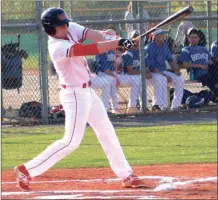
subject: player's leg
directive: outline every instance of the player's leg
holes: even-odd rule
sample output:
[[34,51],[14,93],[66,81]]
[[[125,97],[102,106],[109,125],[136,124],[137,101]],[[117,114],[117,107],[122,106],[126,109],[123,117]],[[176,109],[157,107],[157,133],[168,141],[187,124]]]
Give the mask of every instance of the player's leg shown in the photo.
[[[91,88],[78,88],[73,91],[73,87],[68,89],[61,89],[61,102],[65,111],[65,133],[63,138],[55,142],[48,147],[39,155],[16,169],[17,176],[21,173],[26,170],[30,177],[34,177],[40,175],[46,171],[74,150],[79,146],[83,137],[91,106],[92,106],[92,100],[90,92]],[[25,187],[23,187],[21,178],[19,182],[19,176],[17,180],[19,187],[23,190],[25,190]]]
[[174,89],[174,96],[172,102],[171,109],[173,110],[178,109],[181,104],[182,99],[184,90],[184,78],[181,76],[179,76],[174,73],[166,71],[162,72],[167,75],[171,77],[172,81],[172,85]]
[[118,103],[118,90],[116,84],[116,78],[113,77],[108,75],[107,74],[103,72],[99,72],[98,74],[100,77],[104,77],[109,83],[110,84],[109,91],[110,89],[109,96],[109,98],[108,95],[106,95],[106,91],[104,96],[107,96],[108,98],[104,101],[110,102],[110,98],[112,101],[112,106],[113,112],[119,114]]
[[140,76],[136,75],[121,75],[123,74],[119,75],[118,74],[118,78],[120,82],[121,87],[122,86],[129,86],[131,87],[129,100],[128,107],[128,111],[126,112],[131,113],[136,112],[138,111],[136,107],[137,101],[140,95],[141,85],[141,81]]
[[110,80],[111,86],[111,91],[110,95],[111,93],[112,105],[112,112],[116,114],[119,114],[120,112],[119,108],[117,107],[119,106],[118,103],[118,89],[116,83],[116,78],[115,78],[111,76],[107,75],[106,77],[109,82]]
[[[111,167],[114,172],[121,180],[125,180],[130,176],[132,176],[133,172],[133,171],[125,157],[125,156],[121,147],[113,126],[108,117],[105,109],[102,102],[98,96],[93,92],[94,100],[89,116],[88,121],[90,125],[93,129],[106,155],[109,161]],[[143,184],[143,182],[139,180],[135,181],[136,187],[141,187],[139,186]],[[124,182],[124,186],[127,186],[127,183]],[[130,187],[134,187],[132,186],[130,185]]]
[[101,98],[107,111],[110,109],[110,101],[111,85],[111,80],[108,80],[106,77],[102,76],[96,76],[91,78],[92,87],[94,90],[99,89],[103,90],[100,92],[102,92],[101,94]]
[[152,77],[151,81],[154,89],[154,94],[153,99],[152,106],[157,105],[163,110],[167,108],[167,78],[164,76],[160,74],[156,73],[152,73]]

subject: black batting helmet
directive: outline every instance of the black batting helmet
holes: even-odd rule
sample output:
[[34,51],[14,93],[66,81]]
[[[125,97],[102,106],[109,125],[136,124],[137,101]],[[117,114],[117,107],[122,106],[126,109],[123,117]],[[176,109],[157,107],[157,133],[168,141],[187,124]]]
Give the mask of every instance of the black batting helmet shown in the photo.
[[72,20],[70,19],[69,19],[67,15],[63,9],[62,8],[58,8],[54,7],[53,8],[49,8],[44,11],[41,15],[41,19],[42,25],[44,29],[45,32],[49,35],[54,35],[56,32],[55,27],[64,25],[65,24],[69,25],[67,24]]

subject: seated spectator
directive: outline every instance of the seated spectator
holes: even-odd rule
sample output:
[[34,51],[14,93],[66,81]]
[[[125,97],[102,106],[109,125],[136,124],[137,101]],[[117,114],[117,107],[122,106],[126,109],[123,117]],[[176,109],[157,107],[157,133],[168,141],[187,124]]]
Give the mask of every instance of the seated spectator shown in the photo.
[[[127,111],[129,113],[135,113],[137,110],[136,106],[138,95],[139,97],[141,84],[140,78],[138,78],[134,76],[130,76],[126,74],[119,73],[118,69],[119,63],[119,59],[117,55],[115,55],[115,51],[112,50],[103,54],[99,55],[96,56],[96,61],[98,66],[97,73],[98,76],[103,76],[111,79],[112,77],[114,85],[111,87],[111,91],[110,94],[112,99],[113,105],[113,113],[117,113],[117,114],[121,113],[119,109],[118,108],[117,87],[118,86],[130,86],[131,88],[130,94],[130,98]],[[109,97],[108,100],[108,104],[110,100],[110,98]],[[112,35],[114,34],[116,33],[112,33]]]
[[105,105],[106,109],[110,108],[110,98],[111,98],[113,106],[112,112],[116,114],[120,114],[121,113],[119,109],[118,108],[118,100],[117,81],[115,65],[115,55],[113,50],[112,50],[105,53],[97,55],[96,56],[97,67],[96,72],[97,76],[102,77],[103,77],[110,82],[112,82],[112,84],[109,88],[110,92],[109,93],[109,99],[107,95],[107,97],[105,100]]
[[[139,48],[139,41],[134,41],[134,47],[124,53],[123,53],[122,57],[123,65],[123,69],[124,75],[119,75],[123,78],[121,78],[123,84],[127,84],[131,86],[131,93],[128,111],[126,112],[130,113],[134,113],[138,111],[136,107],[137,101],[137,99],[139,99],[141,91],[141,84],[140,67]],[[139,36],[139,31],[134,30],[131,35],[130,38],[133,39]],[[146,74],[147,77],[149,77],[149,70]]]
[[[99,66],[98,73],[97,71],[98,76],[101,76],[106,77],[109,79],[113,79],[114,83],[112,87],[110,92],[113,104],[113,113],[115,113],[119,114],[121,112],[118,108],[117,87],[115,86],[125,86],[129,85],[131,88],[130,95],[130,99],[127,112],[132,113],[137,111],[136,105],[137,101],[137,97],[139,97],[140,91],[140,77],[138,78],[133,76],[129,76],[124,74],[119,74],[116,70],[116,61],[115,52],[113,51],[109,51],[109,52],[96,56],[96,60]],[[108,101],[109,103],[109,99],[108,97]]]
[[213,62],[218,62],[218,41],[214,41],[216,42],[212,43],[211,48],[211,53]]
[[[137,81],[137,82],[141,80],[140,71],[141,68],[140,65],[139,41],[134,41],[134,46],[132,49],[125,52],[122,57],[123,62],[124,72],[125,74],[129,74],[129,77],[136,79],[137,79]],[[151,72],[150,71],[148,67],[146,67],[146,79],[149,80],[152,78]],[[139,36],[140,35],[139,31],[135,30],[134,30],[131,35],[131,39],[133,39]],[[140,90],[139,93],[137,96],[138,98],[140,94]]]
[[[114,84],[112,79],[106,78],[108,77],[97,76],[95,75],[96,71],[96,63],[90,64],[92,63],[88,63],[92,74],[91,75],[90,81],[92,82],[91,87],[94,89],[101,89],[102,93],[101,94],[101,98],[108,113],[108,114],[112,114],[109,111],[110,107],[110,103],[109,105],[108,100],[110,97],[110,93],[112,85]],[[94,67],[92,66],[93,64],[94,66]],[[88,60],[89,62],[89,59]]]
[[191,29],[188,34],[188,37],[190,44],[189,46],[183,48],[178,60],[181,65],[182,63],[182,67],[188,70],[190,74],[190,79],[193,80],[197,80],[201,82],[203,86],[208,86],[212,93],[213,92],[217,97],[218,93],[218,88],[217,90],[216,85],[213,80],[212,82],[212,77],[214,77],[214,73],[208,73],[208,70],[211,66],[211,56],[209,52],[205,47],[199,46],[198,45],[200,39],[198,34],[198,30],[194,29]]
[[[192,28],[188,30],[188,32],[192,31],[196,31],[197,36],[198,34],[199,39],[198,46],[201,46],[206,47],[207,44],[206,37],[203,31],[199,29],[193,28]],[[188,38],[188,34],[186,34],[184,45],[185,46],[189,46],[190,43]]]
[[211,88],[211,92],[212,90],[214,94],[216,99],[215,102],[218,102],[218,90],[217,92],[218,88],[218,41],[215,41],[211,46],[211,53],[212,59],[212,63],[209,67],[209,71],[208,72],[209,76],[209,80],[211,80],[211,85],[212,89],[214,84],[215,84],[213,91]]
[[[164,40],[166,31],[161,29],[157,29],[157,30],[153,32],[153,41],[149,44],[147,45],[145,49],[146,53],[145,59],[145,63],[149,68],[152,73],[152,80],[154,75],[157,75],[162,78],[160,79],[158,83],[157,80],[154,85],[154,91],[156,94],[156,101],[160,102],[159,103],[159,104],[153,106],[153,110],[159,109],[164,110],[168,107],[167,102],[167,82],[172,82],[172,85],[175,89],[174,96],[170,110],[178,110],[180,107],[181,102],[183,94],[184,84],[184,80],[182,76],[175,60],[173,60],[172,53]],[[168,61],[172,70],[172,72],[167,71],[165,61],[167,60]],[[162,86],[160,91],[160,85]]]

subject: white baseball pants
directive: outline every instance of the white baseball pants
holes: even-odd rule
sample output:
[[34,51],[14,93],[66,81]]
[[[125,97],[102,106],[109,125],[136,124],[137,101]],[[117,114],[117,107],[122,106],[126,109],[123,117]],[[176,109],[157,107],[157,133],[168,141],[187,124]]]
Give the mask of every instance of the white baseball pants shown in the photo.
[[92,88],[95,89],[100,89],[102,90],[101,97],[102,100],[107,111],[108,110],[110,109],[110,103],[109,99],[110,99],[111,88],[113,87],[112,84],[114,84],[112,78],[108,78],[103,76],[99,77],[101,76],[95,76],[90,79],[92,84],[91,85]]
[[131,87],[130,94],[129,102],[128,107],[136,107],[137,101],[137,100],[140,96],[141,92],[140,93],[141,89],[141,80],[140,76],[136,75],[120,74],[118,74],[118,79],[120,83],[121,86],[129,86]]
[[172,81],[172,86],[174,89],[174,95],[171,106],[171,109],[179,107],[181,104],[182,99],[183,95],[184,87],[184,78],[181,76],[179,76],[174,73],[167,71],[163,71],[164,74],[170,77],[171,77]]
[[152,75],[152,79],[147,79],[145,80],[149,83],[150,82],[153,87],[154,94],[153,95],[152,106],[157,105],[161,107],[161,109],[163,109],[167,108],[167,79],[163,75],[156,73],[151,73]]
[[107,81],[111,83],[110,88],[109,86],[110,91],[109,94],[109,99],[108,96],[108,95],[105,94],[105,95],[107,98],[104,99],[104,103],[106,106],[106,108],[110,108],[110,100],[112,100],[112,103],[113,109],[117,109],[118,107],[118,92],[116,84],[116,78],[113,77],[103,72],[99,72],[97,76],[102,77],[104,77]]
[[79,147],[85,132],[86,125],[87,121],[93,129],[108,159],[112,169],[117,176],[123,180],[127,178],[131,173],[132,175],[132,170],[125,157],[117,137],[114,129],[108,117],[105,109],[103,104],[101,100],[92,88],[88,87],[87,88],[75,87],[68,87],[65,89],[61,89],[60,95],[60,99],[62,104],[65,111],[65,133],[63,138],[57,141],[52,144],[44,151],[39,155],[29,162],[25,163],[25,166],[29,173],[31,177],[37,176],[43,173],[69,154],[74,150]]

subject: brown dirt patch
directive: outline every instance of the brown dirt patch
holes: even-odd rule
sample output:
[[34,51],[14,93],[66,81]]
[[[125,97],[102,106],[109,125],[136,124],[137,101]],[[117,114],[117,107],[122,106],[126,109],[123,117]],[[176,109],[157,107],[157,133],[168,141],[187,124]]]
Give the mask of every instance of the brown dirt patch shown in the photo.
[[[16,186],[14,173],[11,171],[2,171],[2,199],[19,199],[40,198],[79,199],[102,199],[106,198],[117,199],[149,199],[147,198],[161,199],[165,198],[170,199],[217,199],[217,163],[211,163],[209,164],[190,164],[168,165],[159,165],[139,166],[133,167],[136,174],[143,177],[141,178],[146,182],[147,188],[139,189],[123,189],[119,180],[118,181],[110,168],[92,168],[70,169],[57,169],[48,171],[39,177],[34,178],[31,185],[34,192],[30,193],[20,193],[19,189]],[[170,184],[175,187],[166,189],[168,190],[155,191],[162,183],[161,181],[165,180],[165,184]],[[169,182],[170,177],[176,178]],[[14,193],[9,193],[10,192],[16,192]]]

